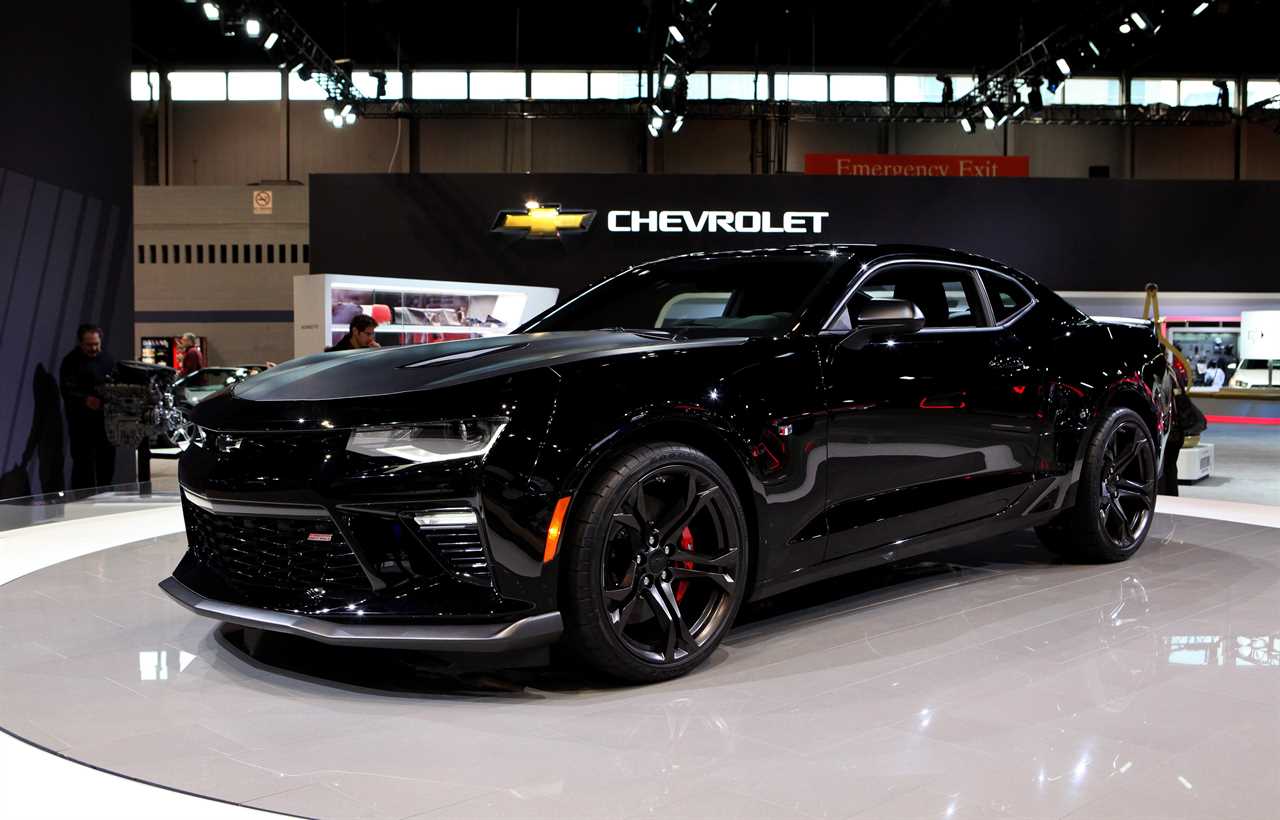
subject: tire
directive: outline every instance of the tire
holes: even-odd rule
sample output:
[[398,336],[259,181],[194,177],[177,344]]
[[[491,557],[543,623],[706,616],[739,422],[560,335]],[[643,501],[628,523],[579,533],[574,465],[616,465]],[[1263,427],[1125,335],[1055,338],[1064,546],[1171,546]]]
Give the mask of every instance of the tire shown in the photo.
[[1045,547],[1070,560],[1095,563],[1107,563],[1127,560],[1141,547],[1148,533],[1154,513],[1156,492],[1156,453],[1154,440],[1144,420],[1135,412],[1126,408],[1116,408],[1107,412],[1092,436],[1086,449],[1075,505],[1049,524],[1035,529]]
[[562,553],[561,594],[565,628],[564,649],[586,666],[613,679],[629,683],[650,683],[680,677],[706,660],[730,628],[747,593],[749,553],[747,527],[741,501],[725,471],[704,453],[683,444],[666,442],[635,446],[597,470],[575,497]]

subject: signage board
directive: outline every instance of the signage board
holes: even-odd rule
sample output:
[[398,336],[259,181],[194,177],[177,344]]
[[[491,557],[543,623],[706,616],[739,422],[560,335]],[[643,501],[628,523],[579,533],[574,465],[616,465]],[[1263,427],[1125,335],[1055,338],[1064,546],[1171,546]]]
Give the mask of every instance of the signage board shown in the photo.
[[818,175],[889,177],[1029,177],[1029,156],[939,155],[863,154],[827,154],[811,153],[805,155],[805,174]]

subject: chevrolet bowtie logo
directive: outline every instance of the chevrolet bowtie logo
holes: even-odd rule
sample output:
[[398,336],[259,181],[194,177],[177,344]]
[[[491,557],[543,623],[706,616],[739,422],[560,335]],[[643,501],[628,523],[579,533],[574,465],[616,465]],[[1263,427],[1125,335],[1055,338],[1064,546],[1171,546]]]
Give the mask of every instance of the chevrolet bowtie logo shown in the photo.
[[512,234],[534,238],[556,238],[564,235],[585,233],[589,229],[596,211],[563,209],[558,204],[544,204],[529,202],[525,210],[506,210],[499,212],[492,230],[497,233]]

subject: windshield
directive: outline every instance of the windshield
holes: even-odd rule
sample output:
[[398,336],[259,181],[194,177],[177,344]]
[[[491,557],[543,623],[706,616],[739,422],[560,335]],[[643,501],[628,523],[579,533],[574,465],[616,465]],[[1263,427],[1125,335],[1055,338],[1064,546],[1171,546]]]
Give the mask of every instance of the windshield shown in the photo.
[[[1268,370],[1268,359],[1244,359],[1238,366],[1238,370]],[[1280,369],[1280,360],[1270,360],[1274,369]]]
[[772,255],[761,258],[687,257],[628,270],[584,292],[528,323],[519,332],[609,329],[613,328],[684,331],[701,330],[767,334],[788,330],[806,302],[831,269],[835,260],[829,254],[806,251]]

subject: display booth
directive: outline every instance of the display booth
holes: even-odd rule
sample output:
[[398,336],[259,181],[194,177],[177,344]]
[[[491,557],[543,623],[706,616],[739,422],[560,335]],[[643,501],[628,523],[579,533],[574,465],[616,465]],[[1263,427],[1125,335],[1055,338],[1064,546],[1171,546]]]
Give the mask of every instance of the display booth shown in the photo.
[[485,337],[509,333],[523,322],[554,305],[559,291],[555,288],[365,276],[314,275],[294,277],[295,355],[318,353],[340,341],[355,316],[368,315],[378,323],[375,339],[383,347]]

